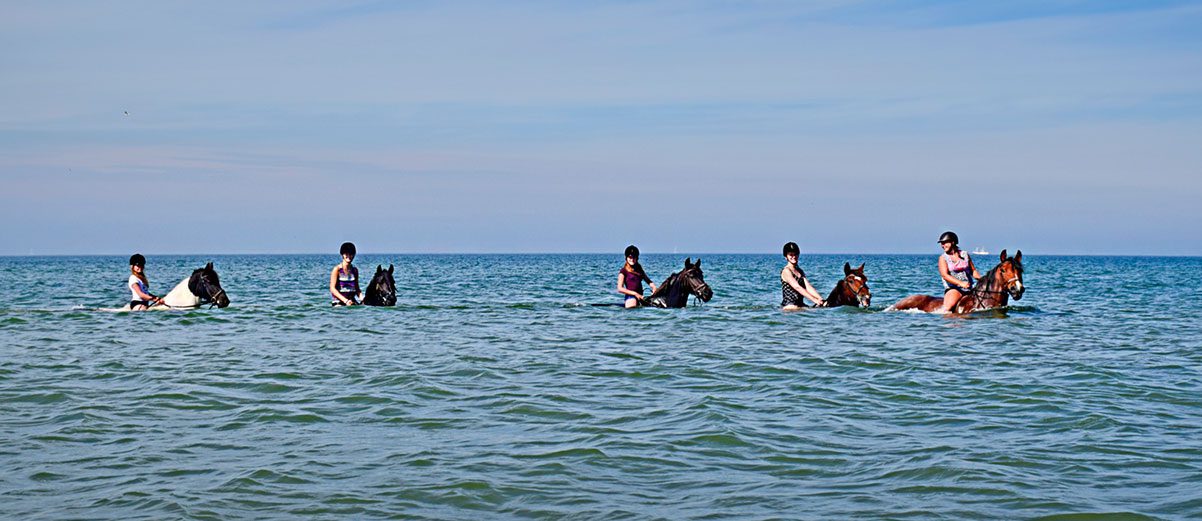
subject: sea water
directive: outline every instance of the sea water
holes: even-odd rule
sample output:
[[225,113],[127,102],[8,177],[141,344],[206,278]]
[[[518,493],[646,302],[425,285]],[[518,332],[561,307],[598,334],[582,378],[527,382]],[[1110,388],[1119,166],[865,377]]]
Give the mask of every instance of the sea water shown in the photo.
[[[1006,310],[959,317],[883,311],[909,293],[940,293],[935,256],[805,255],[800,264],[824,296],[842,275],[843,262],[866,263],[873,307],[780,312],[779,255],[700,255],[714,300],[675,310],[619,310],[616,290],[620,255],[362,255],[356,260],[365,282],[378,265],[394,264],[399,295],[395,308],[331,308],[326,286],[337,256],[151,256],[146,269],[158,294],[212,260],[232,303],[227,309],[131,313],[101,312],[129,301],[125,257],[0,257],[0,517],[107,519],[485,518],[586,519],[1006,519],[1083,514],[1118,519],[1202,517],[1202,258],[1039,257],[1024,257],[1026,295]],[[681,268],[685,255],[646,255],[641,261],[657,282]],[[998,261],[991,254],[975,258],[983,272]]]

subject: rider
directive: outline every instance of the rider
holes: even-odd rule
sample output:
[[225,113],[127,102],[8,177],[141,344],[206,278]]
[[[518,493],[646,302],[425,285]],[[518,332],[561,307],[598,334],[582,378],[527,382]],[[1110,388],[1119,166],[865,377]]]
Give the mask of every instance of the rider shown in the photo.
[[655,284],[646,274],[639,262],[639,249],[632,244],[625,249],[625,263],[618,274],[617,291],[625,296],[624,308],[631,308],[639,306],[643,299],[643,288],[642,284],[644,280],[650,284],[653,294],[657,288]]
[[946,231],[940,236],[938,241],[944,252],[939,258],[938,263],[939,272],[945,289],[943,305],[941,312],[946,313],[951,311],[964,294],[970,293],[975,280],[981,277],[968,253],[960,249],[958,245],[958,235],[951,231]]
[[136,311],[146,310],[149,307],[163,302],[162,298],[149,293],[149,284],[144,272],[145,259],[143,255],[136,253],[129,258],[130,270],[131,274],[127,284],[131,292],[130,309]]
[[783,254],[788,262],[781,272],[782,307],[786,310],[794,310],[805,307],[803,297],[813,301],[817,307],[824,307],[827,303],[818,293],[806,277],[804,272],[798,264],[798,260],[800,252],[798,244],[790,241],[783,246]]
[[330,277],[329,290],[333,298],[332,306],[344,305],[349,306],[358,305],[361,294],[358,281],[359,273],[356,267],[352,265],[356,252],[356,246],[350,242],[344,242],[340,248],[342,262],[333,268]]

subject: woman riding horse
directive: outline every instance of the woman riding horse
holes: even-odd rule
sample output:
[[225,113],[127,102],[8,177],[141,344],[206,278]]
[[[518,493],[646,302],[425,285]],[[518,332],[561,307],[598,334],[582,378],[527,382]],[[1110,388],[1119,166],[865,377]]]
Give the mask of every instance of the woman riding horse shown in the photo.
[[134,253],[129,260],[131,274],[127,284],[131,292],[131,300],[129,306],[132,311],[143,311],[156,304],[162,304],[163,300],[159,297],[149,293],[149,283],[144,270],[145,260],[144,256],[139,253]]
[[800,251],[798,245],[793,242],[787,242],[783,248],[783,254],[787,262],[780,275],[782,296],[782,301],[781,305],[784,310],[796,310],[805,307],[803,297],[809,299],[819,307],[824,307],[826,303],[811,284],[798,264]]
[[359,273],[356,267],[352,265],[356,252],[356,246],[350,242],[345,242],[340,246],[341,263],[333,268],[330,277],[329,290],[333,298],[332,305],[337,306],[343,305],[348,306],[358,305],[360,297],[359,278]]
[[635,245],[630,245],[625,250],[625,263],[619,272],[617,284],[617,291],[624,296],[624,308],[632,308],[642,305],[644,300],[642,282],[645,281],[649,283],[654,294],[657,290],[657,286],[646,273],[639,262],[639,250]]
[[954,309],[958,301],[965,295],[971,292],[975,280],[981,277],[968,253],[961,250],[958,245],[958,235],[951,231],[946,231],[939,238],[938,243],[942,246],[943,252],[938,261],[938,268],[945,290],[941,313],[947,313]]

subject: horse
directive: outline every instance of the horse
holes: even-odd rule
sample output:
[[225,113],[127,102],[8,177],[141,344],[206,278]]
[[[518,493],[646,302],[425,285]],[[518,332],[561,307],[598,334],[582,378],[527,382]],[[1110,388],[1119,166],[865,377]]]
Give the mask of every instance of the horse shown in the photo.
[[704,281],[700,257],[695,264],[691,262],[691,258],[686,258],[684,268],[681,272],[672,274],[650,295],[643,300],[645,304],[660,308],[682,308],[687,305],[688,297],[692,295],[699,297],[703,302],[707,302],[713,297],[713,293],[709,286]]
[[[213,262],[208,262],[204,267],[194,270],[190,276],[185,278],[163,297],[163,302],[147,308],[153,310],[182,309],[195,309],[206,303],[219,308],[228,307],[230,301],[220,283],[219,277],[213,266]],[[126,304],[121,310],[130,310],[130,306]]]
[[826,307],[855,306],[865,308],[870,307],[871,295],[867,282],[867,278],[864,274],[864,264],[862,263],[858,268],[852,269],[849,263],[845,263],[844,268],[845,277],[836,283],[826,300]]
[[[977,281],[968,294],[962,297],[951,312],[957,314],[969,313],[1006,306],[1010,296],[1019,301],[1024,293],[1022,258],[1021,249],[1014,256],[1008,259],[1006,250],[1002,250],[999,264]],[[926,312],[935,312],[943,307],[943,298],[926,295],[913,295],[903,299],[890,307],[889,310],[901,310],[916,309]]]
[[375,273],[370,283],[367,287],[362,304],[369,306],[395,306],[396,302],[396,293],[395,282],[393,276],[393,265],[390,264],[389,270],[383,270],[382,265],[378,265]]

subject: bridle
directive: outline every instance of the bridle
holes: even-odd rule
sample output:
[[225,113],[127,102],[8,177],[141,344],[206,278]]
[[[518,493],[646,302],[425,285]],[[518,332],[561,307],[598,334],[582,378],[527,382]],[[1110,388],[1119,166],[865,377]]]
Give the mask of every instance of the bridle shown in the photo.
[[[860,278],[860,277],[849,274],[843,280],[845,288],[850,289],[851,284],[848,279],[854,279],[859,282],[859,287],[851,291],[851,296],[856,300],[856,304],[859,305],[859,298],[861,295],[861,290],[867,290],[867,281]],[[869,297],[871,297],[871,292],[867,291]]]
[[[693,306],[699,306],[705,303],[700,298],[700,292],[699,287],[707,287],[709,286],[702,281],[696,281],[696,279],[690,275],[686,278],[689,288],[689,293],[693,298]],[[683,276],[687,270],[684,270],[679,274]]]
[[[970,288],[970,294],[974,299],[974,305],[973,310],[988,309],[982,306],[985,299],[977,294],[998,295],[1010,294],[1009,287],[1015,282],[1019,280],[1020,275],[1016,274],[1005,281],[999,286],[1003,289],[994,290],[989,288],[994,285],[998,270],[1002,267],[1001,263],[982,278],[981,281],[989,280],[987,284],[981,284],[975,285]],[[1021,266],[1015,271],[1021,275]],[[977,285],[986,286],[978,289]],[[1015,262],[1009,260],[1006,262]]]
[[[207,279],[201,276],[201,283],[204,284],[204,292],[207,292],[209,298],[201,297],[201,303],[208,302],[210,310],[217,304],[220,297],[225,294],[225,288],[218,288],[218,292],[212,292]],[[226,298],[231,298],[227,296]]]
[[382,276],[377,279],[374,279],[369,289],[375,289],[382,301],[395,300],[396,291],[394,285],[388,283],[388,278]]

